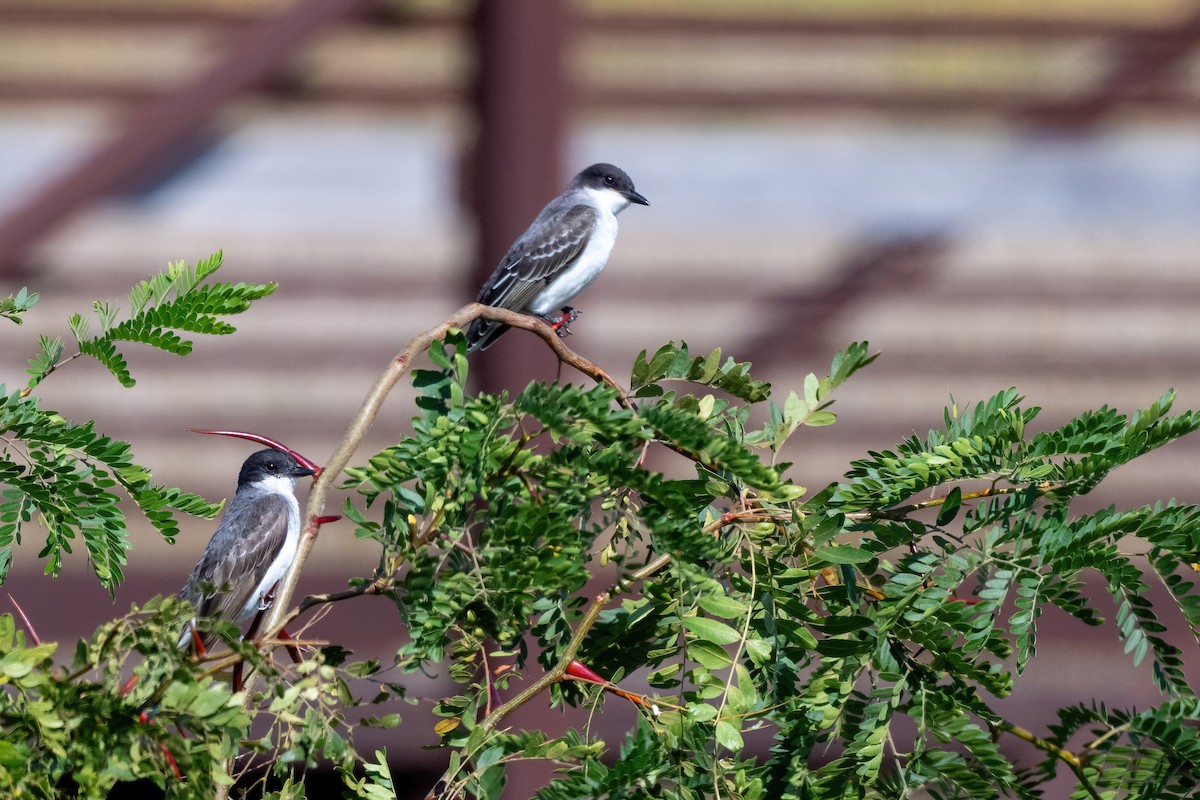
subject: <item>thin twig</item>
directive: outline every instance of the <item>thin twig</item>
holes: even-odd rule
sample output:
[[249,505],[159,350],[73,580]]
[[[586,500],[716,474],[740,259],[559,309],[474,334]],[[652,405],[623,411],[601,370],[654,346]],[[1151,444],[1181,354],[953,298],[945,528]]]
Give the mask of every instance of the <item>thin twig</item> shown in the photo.
[[[53,373],[70,362],[82,356],[84,352],[80,351],[64,359],[59,360],[44,372],[39,380],[38,385]],[[20,395],[22,399],[28,397],[36,387],[36,386],[28,386],[21,390]]]
[[[854,512],[846,515],[849,520],[861,520],[877,518],[892,518],[928,508],[942,506],[950,495],[944,495],[927,500],[877,511]],[[1028,491],[1028,487],[995,488],[993,484],[992,488],[981,490],[977,492],[962,494],[959,500],[964,501],[1016,494]],[[1041,496],[1063,488],[1060,484],[1044,484],[1037,487],[1037,494]]]
[[1027,742],[1037,748],[1054,756],[1068,765],[1079,781],[1081,785],[1094,800],[1102,800],[1101,796],[1088,780],[1083,770],[1083,761],[1073,753],[1058,746],[1042,738],[1023,728],[1005,720],[1001,720],[994,725],[999,729],[1009,733]]
[[11,593],[7,593],[8,598],[17,611],[35,646],[41,646],[41,640],[35,628],[21,606],[16,600]]
[[492,733],[504,719],[552,685],[563,680],[570,662],[574,660],[586,636],[611,598],[613,592],[607,591],[595,597],[562,653],[557,664],[513,698],[498,707],[482,721],[481,725],[486,733]]
[[[493,732],[504,719],[556,683],[573,678],[567,674],[568,667],[575,658],[584,640],[601,613],[615,594],[625,591],[634,584],[652,576],[668,565],[672,559],[670,554],[663,554],[626,578],[617,582],[608,590],[596,596],[580,621],[571,638],[562,652],[556,665],[511,699],[496,708],[479,723],[486,734]],[[438,782],[446,782],[450,774],[444,773]],[[432,792],[427,795],[427,799],[437,796]]]
[[414,359],[453,329],[463,329],[473,321],[480,318],[503,323],[511,327],[531,331],[545,341],[561,361],[599,382],[618,390],[617,402],[624,408],[633,408],[627,392],[610,376],[595,364],[566,347],[551,328],[538,318],[473,302],[459,310],[442,323],[410,339],[405,349],[395,357],[368,393],[339,446],[325,463],[323,472],[313,484],[304,516],[308,521],[303,531],[297,556],[287,575],[280,582],[274,603],[263,628],[265,635],[274,636],[282,625],[300,573],[317,537],[317,527],[312,521],[323,513],[328,493],[364,439],[388,394],[409,369]]
[[791,509],[747,509],[727,512],[704,526],[704,532],[717,534],[723,528],[736,522],[744,523],[753,522],[774,522],[787,521],[790,517]]
[[1132,721],[1113,727],[1087,744],[1085,745],[1085,749],[1090,751],[1098,748],[1109,739],[1119,735],[1122,735],[1132,727]]
[[337,592],[306,596],[301,602],[283,621],[284,627],[296,617],[313,606],[331,603],[366,595],[379,595],[391,589],[393,585],[391,576],[385,575],[379,575],[371,582],[355,588]]

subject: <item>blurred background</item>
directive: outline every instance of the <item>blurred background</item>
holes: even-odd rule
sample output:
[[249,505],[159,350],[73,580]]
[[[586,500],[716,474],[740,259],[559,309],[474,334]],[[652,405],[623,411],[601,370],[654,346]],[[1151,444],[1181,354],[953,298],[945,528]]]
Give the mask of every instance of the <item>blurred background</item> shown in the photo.
[[[784,394],[849,342],[866,339],[884,355],[840,393],[838,425],[797,435],[795,480],[816,488],[839,477],[850,458],[937,425],[952,394],[962,406],[1017,385],[1048,427],[1102,403],[1130,412],[1174,386],[1184,407],[1200,405],[1197,305],[1200,295],[1200,4],[1191,0],[578,0],[387,2],[380,0],[0,0],[0,293],[26,286],[43,296],[24,327],[0,326],[0,381],[18,386],[38,333],[69,337],[65,319],[97,298],[124,299],[131,284],[180,258],[191,262],[223,248],[222,281],[279,281],[279,291],[238,320],[235,337],[201,340],[187,361],[127,348],[137,388],[125,391],[95,363],[75,362],[38,388],[46,406],[128,441],[160,481],[216,498],[230,496],[248,444],[185,434],[186,427],[240,428],[276,437],[319,462],[332,450],[375,377],[407,340],[471,299],[504,250],[571,175],[596,160],[619,164],[653,205],[622,214],[620,239],[603,277],[581,297],[571,346],[624,380],[635,355],[673,338],[749,361]],[[173,547],[137,523],[126,584],[111,602],[77,553],[57,582],[41,577],[36,541],[18,551],[9,584],[45,637],[72,640],[146,596],[177,590],[214,527],[188,520]],[[1146,666],[1133,674],[1112,629],[1088,630],[1048,615],[1039,658],[1008,705],[1016,722],[1040,733],[1054,705],[1092,696],[1114,705],[1156,702]],[[1112,477],[1093,504],[1194,500],[1198,442],[1181,442]],[[471,364],[479,386],[514,389],[557,373],[554,359],[531,337],[512,332]],[[303,587],[328,591],[375,566],[346,523],[325,528]],[[399,770],[440,772],[443,754],[415,749],[436,739],[420,720],[385,739]],[[374,428],[364,455],[397,439],[412,416],[411,392],[399,390]],[[401,632],[366,628],[367,601],[337,622],[354,648],[393,648]],[[619,726],[633,713],[610,702],[603,713]],[[507,797],[533,792],[518,769]]]

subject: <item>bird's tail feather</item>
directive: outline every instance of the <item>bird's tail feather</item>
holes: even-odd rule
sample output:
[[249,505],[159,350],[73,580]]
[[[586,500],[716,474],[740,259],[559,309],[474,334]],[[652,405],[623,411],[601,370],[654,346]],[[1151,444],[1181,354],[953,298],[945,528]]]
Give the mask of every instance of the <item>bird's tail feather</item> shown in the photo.
[[489,320],[475,319],[467,329],[466,336],[468,347],[468,353],[478,350],[485,350],[501,335],[507,330],[509,326]]

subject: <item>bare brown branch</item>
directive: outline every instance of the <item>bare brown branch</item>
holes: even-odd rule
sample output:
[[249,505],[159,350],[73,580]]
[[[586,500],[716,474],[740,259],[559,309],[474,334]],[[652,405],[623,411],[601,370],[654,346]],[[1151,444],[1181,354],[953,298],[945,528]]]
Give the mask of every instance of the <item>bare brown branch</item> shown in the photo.
[[508,310],[472,303],[460,309],[440,324],[413,337],[383,372],[365,398],[341,443],[324,465],[324,471],[314,483],[306,509],[305,518],[309,521],[303,530],[297,558],[277,590],[275,603],[263,627],[265,639],[275,635],[282,624],[294,593],[298,577],[315,542],[319,527],[312,522],[323,513],[329,491],[351,459],[373,423],[386,397],[411,367],[413,360],[452,329],[463,329],[477,318],[501,322],[511,327],[529,331],[542,338],[561,361],[587,376],[616,390],[619,404],[627,409],[632,407],[627,391],[597,365],[568,348],[551,328],[538,318]]
[[[381,591],[369,589],[384,578],[379,578],[365,589],[308,598],[295,608],[290,607],[301,571],[315,543],[329,493],[354,455],[378,415],[384,401],[398,382],[410,369],[415,358],[453,329],[465,329],[473,320],[481,318],[503,323],[511,327],[532,332],[545,342],[563,364],[617,391],[617,402],[623,408],[633,408],[628,392],[599,366],[568,348],[553,329],[537,317],[472,302],[457,311],[442,323],[412,337],[402,351],[394,357],[367,394],[341,442],[325,463],[311,490],[305,512],[305,523],[296,559],[276,590],[274,602],[264,621],[258,641],[266,649],[279,645],[278,632],[290,620],[313,605]],[[502,713],[497,722],[521,704],[511,701],[495,711]],[[248,708],[253,693],[248,683],[243,704]],[[228,786],[220,786],[217,799],[228,797]],[[592,623],[602,607],[598,605],[589,610]],[[578,631],[579,642],[590,626],[589,622]]]

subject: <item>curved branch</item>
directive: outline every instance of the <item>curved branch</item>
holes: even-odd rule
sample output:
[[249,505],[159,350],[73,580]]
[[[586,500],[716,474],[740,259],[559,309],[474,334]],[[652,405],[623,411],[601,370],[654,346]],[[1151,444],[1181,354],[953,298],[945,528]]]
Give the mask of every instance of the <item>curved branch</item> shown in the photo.
[[1001,719],[995,726],[999,730],[1009,733],[1043,751],[1050,754],[1067,765],[1075,775],[1080,784],[1093,800],[1101,800],[1101,796],[1095,787],[1090,782],[1084,770],[1084,762],[1079,756],[1048,741],[1019,726]]
[[[305,522],[295,560],[277,587],[274,602],[264,621],[257,641],[266,648],[277,644],[278,634],[284,623],[315,603],[305,603],[295,609],[289,608],[303,567],[315,543],[329,492],[361,444],[390,392],[411,367],[413,360],[453,329],[464,329],[475,319],[486,319],[531,332],[541,338],[562,362],[596,381],[617,390],[617,404],[626,409],[634,408],[628,392],[600,367],[567,347],[552,328],[537,317],[472,302],[461,308],[443,322],[411,338],[404,349],[394,357],[367,394],[341,442],[324,464],[311,489],[305,511]],[[243,701],[243,709],[249,706],[253,693],[248,681]],[[228,797],[229,785],[222,784],[218,787],[217,800]]]
[[23,388],[20,393],[20,398],[27,398],[34,390],[38,386],[50,375],[62,367],[85,354],[81,351],[58,361],[41,374],[37,384]]
[[496,709],[482,721],[481,726],[489,732],[495,730],[498,724],[515,710],[551,685],[564,679],[570,664],[576,657],[586,636],[597,620],[601,612],[616,593],[627,589],[635,583],[646,580],[668,565],[672,559],[670,554],[663,554],[647,565],[625,578],[617,581],[612,588],[596,596],[582,618],[567,645],[561,653],[558,664],[516,696]]
[[[585,638],[615,594],[628,590],[634,584],[645,580],[656,574],[672,562],[671,554],[662,554],[648,564],[616,582],[611,588],[594,597],[560,655],[556,664],[514,697],[492,710],[480,721],[479,726],[487,733],[494,732],[503,720],[555,684],[574,677],[568,674],[569,667],[576,658]],[[425,800],[434,800],[436,794],[431,792]],[[443,774],[441,781],[449,780],[448,772]],[[628,699],[629,693],[622,693]]]
[[[908,514],[925,509],[944,505],[949,495],[943,495],[925,500],[878,510],[846,513],[846,519],[857,521],[876,518],[885,519],[898,519]],[[964,502],[979,499],[1019,494],[1029,490],[1029,486],[1013,486],[1015,487],[991,488],[969,493],[962,494],[959,499]],[[1039,497],[1064,488],[1062,484],[1042,483],[1035,488]]]
[[396,384],[409,370],[414,359],[453,329],[464,329],[473,321],[480,318],[500,322],[512,327],[529,331],[542,338],[560,360],[585,375],[616,390],[618,403],[624,408],[633,408],[627,391],[597,365],[568,348],[551,327],[538,318],[520,313],[472,302],[457,311],[442,323],[411,338],[406,346],[392,361],[366,396],[340,444],[324,465],[323,471],[312,487],[305,513],[306,524],[303,530],[296,559],[278,587],[275,601],[263,625],[262,639],[267,640],[275,637],[288,611],[300,573],[315,542],[319,526],[315,520],[323,514],[328,493],[362,442],[378,414],[384,401]]

